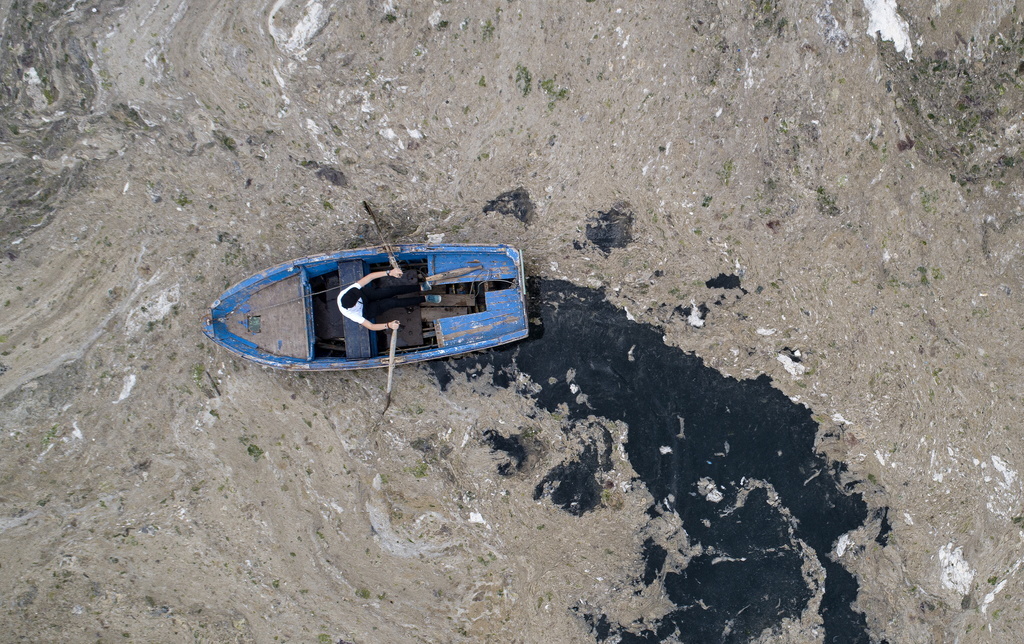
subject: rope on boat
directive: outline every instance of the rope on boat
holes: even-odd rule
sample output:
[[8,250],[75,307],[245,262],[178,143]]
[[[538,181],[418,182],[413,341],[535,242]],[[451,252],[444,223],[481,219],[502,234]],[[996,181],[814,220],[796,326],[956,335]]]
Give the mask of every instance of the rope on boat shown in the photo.
[[[308,297],[327,293],[331,291],[338,290],[346,288],[356,282],[351,283],[328,288],[320,291],[311,292],[311,293],[281,302],[265,305],[258,308],[251,308],[249,311],[250,314],[268,309],[293,303],[304,300]],[[474,280],[471,284],[475,284],[485,282],[499,282],[508,284],[513,287],[517,280],[499,279],[489,279],[492,271],[488,269],[482,279],[478,280]],[[470,292],[475,295],[477,290],[473,287]]]
[[272,304],[265,305],[258,308],[254,308],[250,309],[250,313],[264,310],[275,307],[293,303],[304,300],[309,297],[330,292],[331,291],[346,288],[356,282],[352,282],[351,284],[335,286],[321,291],[312,292],[307,295]]

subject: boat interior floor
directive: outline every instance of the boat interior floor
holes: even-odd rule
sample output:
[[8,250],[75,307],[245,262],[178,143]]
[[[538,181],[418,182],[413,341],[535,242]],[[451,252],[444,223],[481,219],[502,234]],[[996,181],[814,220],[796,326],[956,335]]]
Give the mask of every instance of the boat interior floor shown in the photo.
[[[484,286],[477,282],[458,282],[446,284],[434,284],[430,290],[403,296],[411,299],[418,295],[439,295],[442,301],[437,304],[427,302],[391,309],[378,316],[375,322],[386,323],[396,319],[400,324],[397,346],[399,352],[416,350],[436,343],[435,321],[444,318],[460,316],[485,310]],[[345,319],[337,308],[336,300],[339,289],[344,288],[351,281],[332,273],[311,280],[316,348],[318,355],[333,356],[345,356]],[[401,278],[385,277],[374,282],[379,287],[420,284],[427,273],[427,265],[402,265],[404,273]],[[374,337],[376,353],[388,352],[390,338],[388,332],[377,332]],[[368,266],[368,272],[390,269],[387,264]]]

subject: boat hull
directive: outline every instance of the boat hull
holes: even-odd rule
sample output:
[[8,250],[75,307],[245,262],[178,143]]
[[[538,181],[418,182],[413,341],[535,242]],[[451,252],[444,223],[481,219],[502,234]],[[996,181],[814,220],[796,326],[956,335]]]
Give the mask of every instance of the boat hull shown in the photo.
[[[384,367],[389,365],[383,333],[369,331],[341,318],[333,299],[340,288],[389,263],[385,247],[378,246],[303,257],[271,267],[230,287],[213,304],[203,326],[204,334],[223,348],[244,359],[273,368],[296,371],[332,371]],[[402,315],[415,316],[403,322],[402,338],[406,344],[394,359],[396,365],[450,357],[514,342],[528,336],[523,262],[519,251],[507,245],[410,245],[391,247],[403,270],[413,267],[427,275],[447,275],[442,284],[431,284],[443,296],[441,307],[409,306]]]

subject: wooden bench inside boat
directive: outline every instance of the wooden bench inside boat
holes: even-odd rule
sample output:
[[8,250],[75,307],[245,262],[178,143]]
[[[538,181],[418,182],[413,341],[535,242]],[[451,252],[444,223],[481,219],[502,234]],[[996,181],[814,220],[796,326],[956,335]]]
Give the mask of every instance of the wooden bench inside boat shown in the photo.
[[345,345],[344,317],[338,308],[336,298],[340,285],[339,277],[335,274],[328,274],[319,287],[323,292],[317,294],[312,297],[314,324],[314,329],[316,337],[316,344],[319,349],[344,353]]
[[[369,330],[349,318],[342,316],[345,342],[345,351],[347,359],[366,359],[376,355],[375,347],[376,333]],[[342,289],[364,277],[364,268],[362,260],[339,261],[338,275]],[[336,296],[332,303],[337,310]]]

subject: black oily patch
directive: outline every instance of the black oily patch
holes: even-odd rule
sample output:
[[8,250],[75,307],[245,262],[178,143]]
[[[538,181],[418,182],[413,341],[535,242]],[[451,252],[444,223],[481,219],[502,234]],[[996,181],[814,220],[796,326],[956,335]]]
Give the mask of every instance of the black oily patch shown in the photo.
[[578,458],[558,465],[549,472],[536,487],[534,493],[534,501],[548,495],[553,503],[573,515],[580,516],[594,509],[601,502],[601,487],[596,477],[596,472],[602,468],[596,446],[592,443],[585,446]]
[[[625,451],[631,466],[654,500],[645,518],[621,530],[642,535],[659,516],[668,515],[698,554],[687,559],[675,544],[658,540],[638,551],[641,567],[633,586],[667,596],[674,603],[665,614],[634,623],[615,623],[600,604],[579,610],[601,640],[651,642],[673,637],[682,642],[746,642],[781,626],[786,619],[799,620],[815,593],[822,593],[819,607],[824,641],[869,642],[866,615],[852,608],[859,592],[856,576],[830,556],[833,544],[843,534],[864,526],[868,517],[866,502],[842,478],[846,466],[814,450],[819,428],[811,409],[792,402],[765,376],[741,382],[704,365],[702,358],[665,345],[661,328],[629,321],[623,311],[608,303],[602,291],[582,288],[563,281],[543,280],[539,286],[544,333],[506,349],[449,361],[453,371],[490,377],[533,398],[539,410],[563,414],[567,438],[580,444],[580,457],[553,468],[534,494],[546,495],[574,516],[580,516],[600,503],[599,473],[602,461],[594,438],[582,431],[596,423],[621,422],[629,428]],[[826,571],[823,589],[802,576],[801,568],[807,555]],[[700,480],[712,479],[723,498],[716,504],[700,494]],[[527,376],[540,390],[520,387],[515,373]],[[667,553],[686,565],[664,570]],[[778,498],[768,501],[764,486],[771,486]],[[609,521],[622,520],[626,515],[609,513]],[[573,383],[588,395],[581,397],[571,389]],[[570,368],[574,373],[571,384],[565,380]]]
[[[694,310],[692,306],[681,307],[681,306],[675,309],[674,313],[679,313],[682,317],[687,319],[690,317]],[[710,310],[705,303],[701,303],[697,308],[697,310],[701,319],[706,321]]]
[[710,289],[716,288],[723,289],[741,289],[741,281],[739,276],[735,275],[729,275],[721,272],[718,276],[706,281],[706,287]]
[[607,254],[614,248],[623,248],[632,241],[633,216],[628,203],[622,202],[616,204],[606,212],[599,212],[597,217],[590,220],[587,224],[585,232],[587,239]]
[[316,176],[327,181],[336,186],[341,187],[345,187],[348,185],[348,181],[345,175],[339,170],[333,167],[327,166],[322,166],[316,171]]
[[583,620],[590,626],[592,634],[596,637],[597,641],[604,641],[609,636],[611,629],[611,623],[605,615],[596,616],[586,613],[581,612],[578,606],[573,606],[572,610],[582,617]]
[[[717,520],[716,538],[708,539],[708,535],[690,536],[702,543],[715,542],[715,549],[692,558],[683,571],[666,573],[664,587],[667,595],[677,608],[662,619],[658,631],[684,623],[690,628],[685,642],[747,642],[784,618],[799,615],[813,595],[802,574],[803,554],[795,547],[789,534],[790,523],[771,502],[764,487],[749,492],[743,504]],[[723,622],[713,619],[703,619],[701,603],[732,614]],[[772,574],[750,574],[753,569],[770,570]],[[755,539],[747,534],[752,531],[759,532]],[[755,601],[762,596],[773,601]]]
[[319,163],[315,161],[304,161],[299,165],[312,169],[316,169],[315,176],[339,187],[346,187],[348,184],[348,178],[339,170],[331,166]]
[[506,438],[494,430],[486,430],[483,434],[484,439],[489,443],[493,452],[500,451],[506,453],[508,460],[497,467],[499,475],[508,476],[515,471],[521,470],[527,457],[526,449],[518,435],[512,435]]
[[525,224],[532,224],[535,214],[535,207],[530,198],[528,191],[523,187],[518,187],[510,191],[501,194],[496,198],[486,203],[483,209],[484,213],[496,212],[503,215],[511,215]]
[[643,586],[651,586],[657,578],[658,579],[663,570],[667,555],[667,550],[648,537],[643,544],[642,557],[645,563],[645,567],[643,577]]
[[878,535],[875,538],[876,543],[884,547],[888,545],[890,535],[892,531],[892,525],[889,520],[889,508],[885,507],[876,511],[876,518],[880,518],[880,527]]

